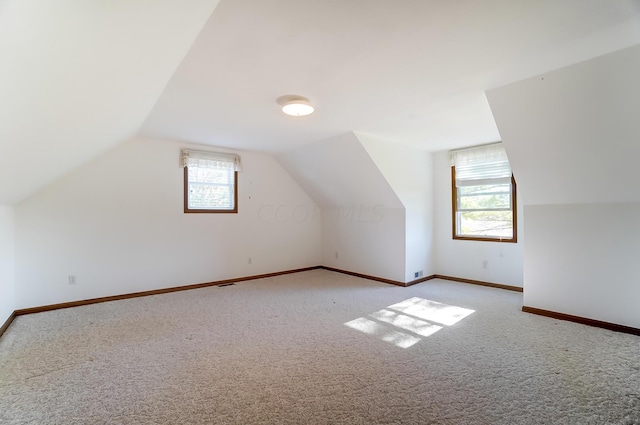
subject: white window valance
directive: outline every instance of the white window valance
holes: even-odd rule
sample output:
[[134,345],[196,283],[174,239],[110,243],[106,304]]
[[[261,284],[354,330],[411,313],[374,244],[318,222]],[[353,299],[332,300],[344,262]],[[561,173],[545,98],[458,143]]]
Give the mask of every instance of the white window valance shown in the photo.
[[456,186],[468,186],[501,183],[510,183],[512,172],[506,152],[501,142],[498,143],[451,151],[451,165],[455,166]]
[[186,150],[187,149],[181,151],[182,162],[181,162],[183,167],[192,167],[216,169],[221,169],[239,171],[241,170],[241,160],[240,155],[215,152],[204,151]]

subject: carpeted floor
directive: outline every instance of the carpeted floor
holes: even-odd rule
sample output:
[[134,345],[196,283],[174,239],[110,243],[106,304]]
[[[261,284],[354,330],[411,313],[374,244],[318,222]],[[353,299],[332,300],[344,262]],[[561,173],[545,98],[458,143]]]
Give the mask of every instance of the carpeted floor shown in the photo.
[[0,340],[0,424],[505,424],[640,424],[640,338],[633,336],[522,313],[520,293],[435,279],[406,289],[322,270],[314,271],[176,293],[105,303],[18,317]]

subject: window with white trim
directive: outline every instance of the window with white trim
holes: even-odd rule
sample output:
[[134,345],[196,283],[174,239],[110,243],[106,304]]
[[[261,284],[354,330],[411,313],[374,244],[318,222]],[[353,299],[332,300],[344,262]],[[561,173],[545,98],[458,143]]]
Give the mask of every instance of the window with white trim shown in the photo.
[[237,213],[238,188],[237,183],[237,174],[240,169],[240,159],[239,155],[202,151],[182,150],[182,165],[184,169],[184,213]]
[[452,168],[452,200],[453,212],[452,223],[454,239],[509,242],[517,242],[516,191],[516,185],[506,153],[501,142],[493,144],[458,150],[451,152]]

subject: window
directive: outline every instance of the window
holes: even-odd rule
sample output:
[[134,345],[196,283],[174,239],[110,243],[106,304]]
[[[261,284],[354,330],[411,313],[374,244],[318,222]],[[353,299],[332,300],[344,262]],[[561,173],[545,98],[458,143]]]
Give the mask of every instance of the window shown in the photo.
[[500,143],[466,149],[451,151],[452,171],[453,238],[457,239],[487,241],[517,242],[516,221],[516,185],[506,153]]
[[237,174],[240,167],[240,157],[236,155],[210,152],[182,150],[182,164],[184,168],[184,213],[237,213]]

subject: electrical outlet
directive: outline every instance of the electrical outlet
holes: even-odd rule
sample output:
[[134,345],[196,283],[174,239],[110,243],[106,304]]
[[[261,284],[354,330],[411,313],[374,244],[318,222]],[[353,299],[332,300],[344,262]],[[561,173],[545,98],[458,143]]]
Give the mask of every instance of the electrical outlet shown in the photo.
[[338,260],[339,256],[337,250],[334,255],[336,260],[337,258]]
[[483,260],[482,265],[483,269],[488,269],[488,260]]
[[69,275],[68,278],[68,283],[71,285],[76,284],[76,275]]
[[250,256],[248,259],[248,264],[252,264],[252,259]]
[[423,276],[423,271],[421,270],[414,273],[414,278],[419,278]]

